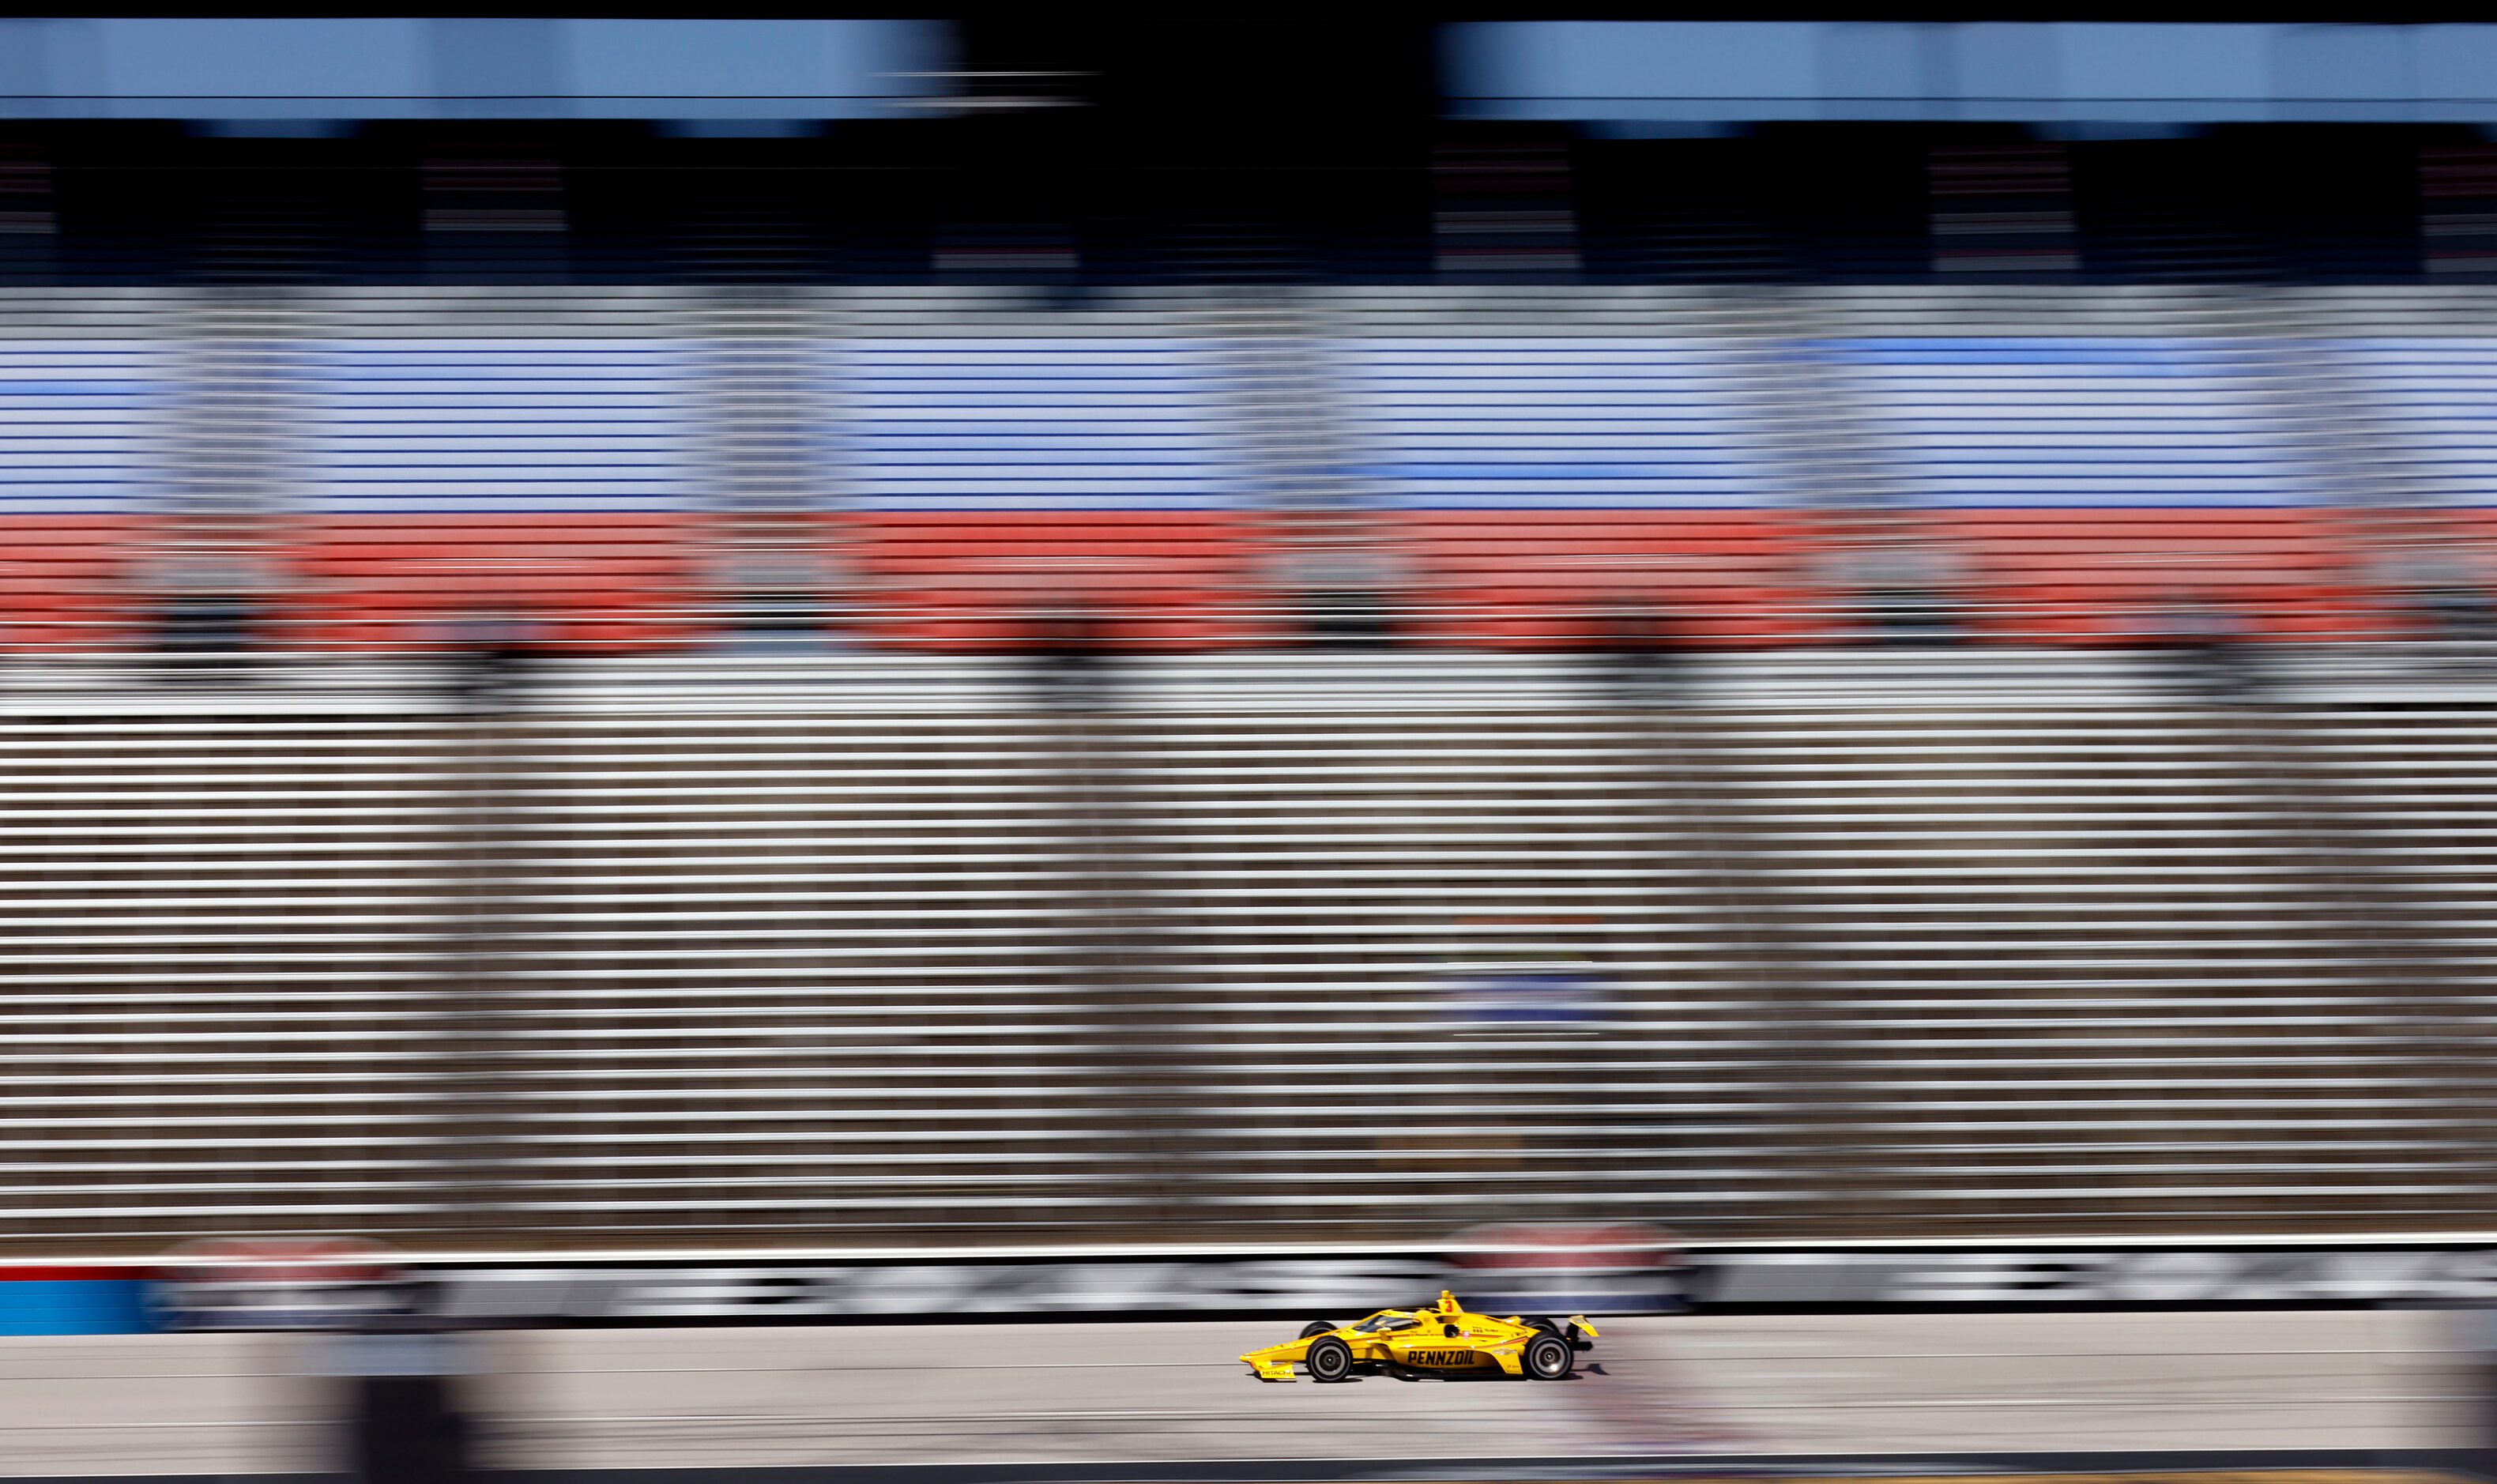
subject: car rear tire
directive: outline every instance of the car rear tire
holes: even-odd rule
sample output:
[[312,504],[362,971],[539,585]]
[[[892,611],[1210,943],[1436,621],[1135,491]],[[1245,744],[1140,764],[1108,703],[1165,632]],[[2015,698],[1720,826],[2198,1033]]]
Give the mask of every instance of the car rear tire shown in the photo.
[[1303,1327],[1298,1338],[1308,1340],[1328,1333],[1340,1327],[1330,1321],[1318,1320],[1311,1322]]
[[1568,1342],[1555,1335],[1544,1334],[1529,1343],[1524,1356],[1525,1368],[1529,1375],[1536,1379],[1555,1380],[1567,1378],[1574,1368],[1574,1350]]
[[1341,1339],[1328,1337],[1316,1340],[1309,1348],[1304,1363],[1312,1378],[1319,1382],[1340,1382],[1348,1378],[1353,1367],[1353,1357],[1349,1346]]

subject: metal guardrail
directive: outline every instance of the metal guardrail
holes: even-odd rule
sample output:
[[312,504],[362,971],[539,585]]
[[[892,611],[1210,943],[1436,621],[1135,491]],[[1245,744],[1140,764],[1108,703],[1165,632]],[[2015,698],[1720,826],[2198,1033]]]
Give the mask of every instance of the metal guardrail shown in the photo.
[[[2210,671],[2158,646],[2074,647],[1946,643],[1800,645],[1771,650],[1690,649],[1634,673],[1616,655],[1581,650],[1506,650],[1466,647],[1276,647],[1207,653],[1103,655],[1097,679],[1104,700],[1122,709],[1406,707],[1462,704],[1495,709],[1701,703],[1818,707],[1985,701],[2092,708],[2210,698]],[[1010,710],[1061,694],[1049,658],[1023,652],[725,646],[717,649],[623,656],[551,655],[530,666],[522,685],[531,707],[557,710],[739,706],[822,710]],[[18,658],[0,665],[0,715],[101,710],[150,713],[459,710],[460,660],[448,653],[363,654],[298,648],[178,662],[151,652],[104,650]],[[2431,642],[2250,646],[2239,699],[2332,707],[2469,706],[2497,693],[2497,656],[2474,645]]]

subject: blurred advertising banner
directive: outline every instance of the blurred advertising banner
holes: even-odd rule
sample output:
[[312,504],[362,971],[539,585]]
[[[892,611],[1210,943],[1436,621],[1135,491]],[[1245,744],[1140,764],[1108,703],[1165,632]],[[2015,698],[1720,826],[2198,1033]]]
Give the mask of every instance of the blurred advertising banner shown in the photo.
[[1518,1225],[1474,1229],[1445,1251],[1332,1256],[726,1265],[657,1269],[643,1267],[450,1270],[437,1274],[446,1317],[480,1319],[543,1313],[594,1320],[1066,1314],[1122,1315],[1264,1313],[1358,1315],[1385,1307],[1429,1303],[1442,1287],[1486,1310],[1617,1314],[1671,1312],[1685,1307],[1666,1235],[1651,1227]]
[[444,1317],[476,1320],[550,1317],[587,1321],[785,1320],[1069,1314],[1134,1315],[1339,1310],[1351,1313],[1429,1296],[1440,1266],[1425,1255],[1373,1257],[1179,1260],[1132,1258],[1069,1261],[757,1264],[454,1270],[440,1275]]
[[1647,1224],[1510,1223],[1473,1227],[1456,1237],[1445,1258],[1448,1285],[1483,1310],[1503,1312],[1630,1313],[1668,1312],[1687,1307],[1681,1284],[1682,1260],[1671,1233]]
[[1063,1314],[1136,1317],[1221,1313],[1360,1314],[1384,1307],[1428,1303],[1445,1286],[1495,1309],[1610,1314],[1665,1312],[1683,1307],[1664,1234],[1645,1226],[1516,1225],[1474,1229],[1443,1250],[1274,1256],[1135,1255],[806,1261],[766,1257],[641,1261],[612,1258],[522,1263],[396,1261],[351,1244],[222,1242],[181,1249],[158,1270],[150,1307],[160,1327],[179,1329],[320,1329],[360,1327],[412,1311],[452,1323],[639,1323],[896,1319]]
[[1607,926],[1601,919],[1586,917],[1471,917],[1455,920],[1448,929],[1453,951],[1436,980],[1442,1019],[1459,1035],[1592,1035],[1607,1027],[1615,1018],[1614,991],[1606,972],[1580,953],[1577,940]]
[[405,1311],[422,1302],[409,1290],[410,1277],[395,1254],[378,1243],[346,1237],[232,1237],[202,1240],[174,1249],[153,1273],[146,1305],[156,1327],[173,1330],[304,1330],[359,1328],[388,1314]]
[[354,1329],[412,1314],[456,1326],[818,1322],[1051,1316],[1136,1319],[1260,1314],[1338,1318],[1428,1301],[1445,1286],[1484,1311],[1606,1315],[1709,1312],[2181,1307],[2328,1307],[2497,1303],[2497,1247],[2332,1247],[1997,1249],[1677,1249],[1660,1229],[1637,1225],[1525,1224],[1473,1228],[1444,1250],[1271,1256],[1137,1255],[829,1260],[718,1257],[499,1262],[409,1261],[404,1273],[313,1256],[294,1265],[214,1262],[162,1270],[149,1308],[159,1327],[190,1329]]
[[2114,1248],[2010,1247],[1986,1249],[1756,1250],[1714,1253],[1695,1262],[1691,1284],[1693,1306],[1713,1310],[1776,1310],[1821,1311],[1888,1308],[1990,1309],[2074,1307],[2334,1306],[2497,1302],[2497,1247],[2263,1246],[2195,1247],[2180,1246]]
[[140,1333],[152,1328],[147,1308],[148,1286],[144,1280],[121,1269],[66,1264],[62,1265],[21,1265],[0,1268],[0,1336],[44,1336]]
[[1471,965],[1449,972],[1443,980],[1443,1002],[1450,1025],[1459,1034],[1594,1033],[1612,1020],[1611,991],[1605,979],[1590,964],[1561,961],[1520,961],[1506,963]]

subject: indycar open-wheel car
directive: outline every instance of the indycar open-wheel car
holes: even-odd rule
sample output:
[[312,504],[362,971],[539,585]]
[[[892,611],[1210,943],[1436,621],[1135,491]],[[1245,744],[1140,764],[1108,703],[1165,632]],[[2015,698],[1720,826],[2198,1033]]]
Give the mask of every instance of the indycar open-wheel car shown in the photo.
[[1573,1373],[1577,1352],[1591,1348],[1597,1332],[1581,1315],[1563,1320],[1518,1316],[1501,1318],[1463,1310],[1451,1293],[1443,1291],[1437,1307],[1407,1310],[1384,1310],[1351,1324],[1338,1326],[1322,1320],[1308,1324],[1295,1341],[1249,1352],[1241,1358],[1261,1380],[1292,1380],[1299,1369],[1319,1382],[1343,1382],[1364,1368],[1453,1374],[1501,1374],[1547,1380],[1565,1379]]

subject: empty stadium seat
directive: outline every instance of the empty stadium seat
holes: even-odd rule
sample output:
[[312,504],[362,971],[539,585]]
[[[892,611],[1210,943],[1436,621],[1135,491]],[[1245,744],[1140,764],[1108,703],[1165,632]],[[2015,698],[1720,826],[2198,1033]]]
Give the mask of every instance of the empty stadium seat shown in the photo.
[[2390,437],[2386,453],[2409,477],[2448,504],[2462,508],[2497,507],[2497,337],[2458,334],[2364,337],[2343,342],[2341,351],[2380,405]]
[[1394,523],[1417,572],[1428,635],[1507,647],[1584,643],[1602,613],[1624,607],[1649,610],[1683,638],[1705,643],[1769,643],[1810,636],[1824,626],[1802,585],[1813,526],[1799,516],[1772,512],[1617,510],[1435,511],[1407,512]]
[[0,525],[0,649],[22,654],[126,648],[142,641],[144,619],[130,578],[143,545],[145,518],[129,514],[12,514]]
[[2368,591],[2354,557],[2360,544],[2343,518],[2330,510],[2130,510],[2118,521],[2088,511],[1947,511],[1929,517],[1929,529],[1970,558],[1976,620],[1984,632],[2016,642],[2130,643],[2154,632],[2163,613],[2188,603],[2219,604],[2236,614],[2257,634],[2282,639],[2348,639],[2380,634],[2385,621],[2380,601]]
[[833,522],[876,609],[869,632],[893,642],[988,647],[1023,643],[1042,608],[1074,603],[1102,613],[1112,642],[1147,646],[1212,646],[1243,635],[1247,528],[1221,397],[1203,343],[1181,336],[866,338],[838,347],[830,370],[853,418],[833,431],[831,456],[846,474],[855,514]]
[[173,471],[162,464],[159,447],[175,383],[162,345],[142,338],[0,338],[0,647],[19,651],[113,647],[129,643],[140,620],[129,593],[127,570],[141,543],[144,518]]
[[[1314,472],[1392,567],[1408,632],[1432,643],[1541,647],[1575,642],[1594,610],[1633,602],[1665,612],[1696,638],[1771,644],[1830,636],[1843,534],[1811,512],[1861,492],[1825,490],[1762,399],[1802,356],[1853,410],[1827,429],[1844,466],[1902,499],[1922,532],[1958,553],[1982,633],[2080,644],[2134,636],[2147,613],[2188,597],[2227,603],[2280,639],[2400,633],[2368,584],[2370,525],[2337,517],[2258,341],[2140,334],[1726,335],[1722,314],[1606,333],[1592,292],[1571,318],[1420,292],[1345,300],[1334,332],[1309,343],[1329,424]],[[843,333],[816,324],[787,363],[818,373],[783,400],[803,451],[779,475],[789,508],[818,522],[823,566],[858,586],[822,595],[874,643],[993,647],[1018,642],[1038,608],[1074,601],[1117,614],[1116,643],[1210,647],[1283,638],[1294,489],[1270,464],[1278,432],[1229,342],[1186,300],[1135,300],[1111,314],[901,293],[872,300]],[[280,405],[257,489],[278,560],[276,643],[388,647],[416,643],[482,592],[540,612],[562,644],[612,650],[696,643],[731,605],[707,584],[741,494],[722,489],[722,425],[697,319],[669,334],[664,296],[576,294],[501,310],[412,289],[307,304],[269,394]],[[117,647],[144,636],[144,560],[169,516],[203,499],[181,451],[201,437],[203,362],[176,337],[105,333],[0,340],[0,643],[16,648]],[[2497,504],[2497,338],[2404,332],[2332,342],[2405,489],[2440,502],[2466,534]]]
[[701,549],[699,522],[683,514],[618,513],[329,518],[302,521],[293,533],[296,580],[288,605],[303,642],[315,647],[409,648],[438,645],[456,621],[500,612],[523,617],[556,647],[585,651],[625,651],[682,645],[700,638],[703,615],[692,578],[693,557]]
[[1252,590],[1255,523],[1235,512],[1155,510],[1100,512],[883,512],[827,518],[827,525],[848,546],[868,612],[866,637],[885,642],[966,647],[1011,647],[1027,642],[1042,615],[1072,606],[1099,616],[1108,641],[1123,647],[1213,647],[1244,642],[1255,632]]
[[1981,625],[2007,639],[2100,642],[2135,637],[2160,610],[2190,599],[2224,604],[2273,637],[2345,636],[2369,631],[2375,620],[2352,575],[2353,534],[2330,514],[2297,458],[2294,440],[2263,395],[2259,369],[2242,350],[2223,342],[2136,336],[1965,336],[1830,341],[1815,349],[1851,376],[1911,496],[1972,564],[1971,581]]
[[638,648],[689,640],[699,631],[687,583],[700,493],[689,352],[674,338],[365,338],[323,343],[305,358],[307,506],[296,547],[304,581],[297,595],[304,625],[322,643],[393,647],[418,642],[463,607],[507,604],[526,612],[562,647],[589,649]]
[[1804,633],[1809,606],[1796,590],[1790,554],[1800,532],[1738,402],[1738,369],[1728,346],[1695,337],[1451,335],[1353,338],[1337,346],[1366,459],[1353,472],[1395,518],[1385,528],[1403,531],[1433,638],[1501,645],[1567,643],[1583,635],[1591,607],[1629,599],[1685,615],[1695,632],[1773,640]]

